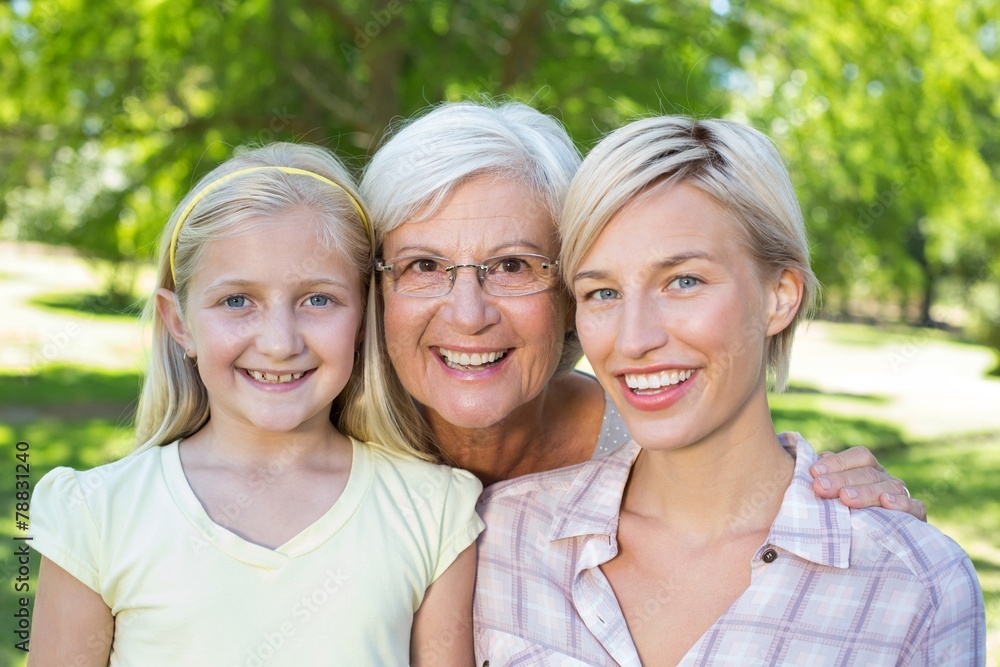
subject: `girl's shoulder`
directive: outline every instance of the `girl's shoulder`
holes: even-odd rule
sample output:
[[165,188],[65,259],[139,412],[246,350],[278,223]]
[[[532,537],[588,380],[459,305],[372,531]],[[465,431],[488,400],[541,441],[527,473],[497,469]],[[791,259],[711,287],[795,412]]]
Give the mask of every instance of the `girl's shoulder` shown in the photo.
[[54,496],[67,497],[71,500],[84,501],[88,504],[105,499],[110,501],[124,494],[136,493],[141,494],[149,485],[151,481],[162,477],[162,457],[170,446],[176,448],[176,443],[134,452],[118,460],[86,470],[79,471],[65,466],[54,468],[43,476],[34,487],[33,500]]
[[386,499],[392,499],[393,503],[432,517],[447,512],[473,513],[483,488],[479,480],[468,471],[419,459],[415,457],[390,450],[377,444],[356,442],[355,451],[361,454],[356,470],[363,473],[364,468],[370,469],[371,487],[374,495]]
[[355,450],[364,452],[371,464],[377,477],[390,480],[406,486],[423,485],[439,486],[443,489],[454,486],[466,493],[474,493],[477,499],[482,490],[482,486],[478,479],[470,472],[443,464],[426,461],[407,454],[391,450],[376,443],[355,441],[359,447]]

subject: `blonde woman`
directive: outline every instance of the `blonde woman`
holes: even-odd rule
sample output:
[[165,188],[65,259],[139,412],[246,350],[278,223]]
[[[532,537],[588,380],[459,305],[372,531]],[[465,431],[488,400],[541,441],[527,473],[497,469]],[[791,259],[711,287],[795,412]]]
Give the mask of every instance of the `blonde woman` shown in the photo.
[[595,373],[622,415],[635,441],[603,459],[494,486],[485,492],[475,604],[477,662],[481,664],[642,665],[982,665],[985,659],[983,598],[971,561],[958,545],[932,527],[902,513],[850,508],[815,496],[810,468],[819,457],[799,433],[774,433],[766,389],[784,385],[794,329],[809,307],[815,287],[801,214],[786,170],[772,144],[756,130],[734,122],[665,117],[637,121],[609,135],[586,158],[571,186],[560,223],[562,271],[575,299],[577,332]]

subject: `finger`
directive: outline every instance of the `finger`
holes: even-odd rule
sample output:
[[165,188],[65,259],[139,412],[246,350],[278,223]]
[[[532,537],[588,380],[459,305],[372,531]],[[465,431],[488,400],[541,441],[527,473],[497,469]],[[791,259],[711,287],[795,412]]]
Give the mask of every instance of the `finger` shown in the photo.
[[900,480],[892,478],[885,481],[856,486],[846,486],[841,490],[839,497],[844,505],[854,509],[882,506],[881,495],[888,494],[898,497],[906,497],[905,488]]
[[858,446],[825,457],[813,464],[812,469],[815,469],[814,476],[822,475],[832,472],[840,472],[857,468],[870,467],[883,472],[884,468],[867,448]]
[[[815,478],[813,486],[817,496],[824,498],[837,498],[845,488],[863,488],[867,486],[881,484],[893,481],[899,482],[899,487],[883,487],[877,491],[902,492],[905,494],[902,482],[893,478],[884,472],[869,467],[850,470],[838,473],[832,472]],[[876,492],[872,497],[878,496]]]
[[836,474],[837,478],[842,484],[843,488],[852,487],[860,487],[869,485],[880,484],[892,481],[898,482],[897,486],[893,488],[894,492],[898,492],[906,495],[905,487],[902,481],[894,478],[884,471],[869,467],[846,470]]
[[903,511],[913,516],[922,521],[926,522],[927,518],[927,511],[923,502],[918,499],[909,498],[905,495],[890,493],[883,493],[880,497],[881,505],[884,509]]

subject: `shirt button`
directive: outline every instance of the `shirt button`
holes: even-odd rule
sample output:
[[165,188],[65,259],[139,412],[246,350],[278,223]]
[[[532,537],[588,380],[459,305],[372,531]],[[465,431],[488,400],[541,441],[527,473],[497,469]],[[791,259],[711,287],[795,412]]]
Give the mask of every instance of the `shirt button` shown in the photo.
[[762,553],[761,559],[766,563],[770,563],[774,561],[777,557],[777,552],[773,549],[769,548]]

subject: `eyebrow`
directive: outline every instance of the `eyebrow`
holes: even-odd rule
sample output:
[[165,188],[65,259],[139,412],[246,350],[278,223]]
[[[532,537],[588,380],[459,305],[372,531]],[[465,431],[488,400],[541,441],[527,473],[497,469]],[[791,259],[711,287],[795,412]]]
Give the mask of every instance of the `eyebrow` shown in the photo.
[[[500,244],[487,251],[487,256],[493,256],[499,253],[505,252],[515,248],[528,248],[539,254],[546,254],[544,249],[539,245],[533,242],[522,239],[516,239],[516,240]],[[428,246],[412,245],[406,245],[397,250],[395,254],[396,257],[401,257],[412,253],[444,257],[441,251],[436,250]]]
[[[712,262],[716,261],[714,257],[708,253],[701,251],[691,251],[673,255],[669,257],[661,259],[653,264],[651,268],[655,271],[672,268],[680,265],[692,260],[700,259]],[[596,270],[580,271],[572,277],[573,282],[586,279],[606,279],[608,276],[607,272]]]
[[[216,291],[224,288],[229,289],[245,289],[259,286],[261,283],[257,281],[242,279],[222,279],[208,286],[205,291],[209,292]],[[295,283],[295,287],[302,287],[320,285],[328,285],[337,286],[346,289],[351,289],[351,286],[343,281],[330,277],[307,277]]]

